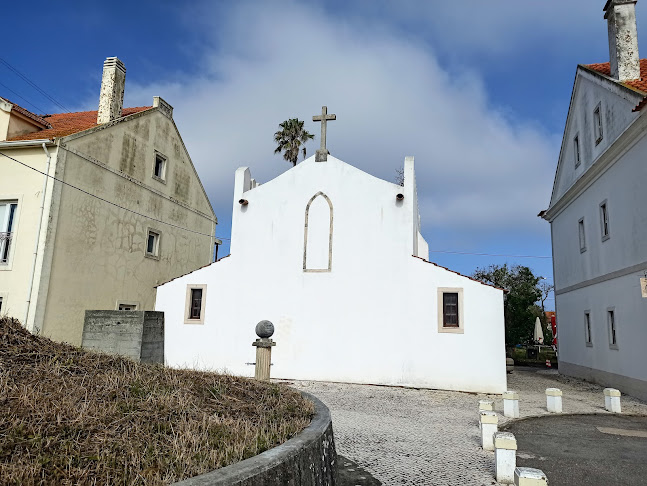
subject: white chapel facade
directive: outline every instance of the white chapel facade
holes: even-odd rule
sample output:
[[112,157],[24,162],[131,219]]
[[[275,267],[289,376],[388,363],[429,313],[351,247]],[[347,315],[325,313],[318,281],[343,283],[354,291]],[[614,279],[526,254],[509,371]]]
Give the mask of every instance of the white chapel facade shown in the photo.
[[[157,287],[156,310],[165,312],[165,358],[167,365],[225,371],[244,376],[253,376],[255,325],[262,320],[270,320],[275,325],[272,378],[298,379],[408,386],[494,393],[506,391],[503,303],[503,291],[428,262],[428,246],[421,235],[413,157],[404,159],[404,186],[378,179],[326,153],[324,136],[321,149],[311,157],[265,184],[256,183],[247,167],[236,170],[231,235],[231,256]],[[464,356],[477,356],[478,365]]]

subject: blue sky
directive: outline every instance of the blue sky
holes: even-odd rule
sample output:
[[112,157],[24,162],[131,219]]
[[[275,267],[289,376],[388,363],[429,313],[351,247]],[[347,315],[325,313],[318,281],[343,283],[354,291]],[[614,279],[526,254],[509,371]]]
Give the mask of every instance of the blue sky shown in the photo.
[[[550,256],[550,226],[535,216],[548,205],[576,64],[608,61],[607,32],[602,10],[605,1],[573,0],[558,3],[541,0],[517,0],[448,2],[368,0],[346,1],[277,1],[218,2],[64,2],[53,8],[48,4],[12,4],[5,23],[6,39],[16,39],[1,56],[72,111],[97,108],[103,59],[117,55],[127,67],[126,106],[151,105],[153,95],[160,95],[175,107],[174,117],[219,218],[218,236],[229,237],[234,169],[249,165],[253,177],[264,183],[290,167],[273,152],[272,135],[281,121],[292,116],[306,120],[306,127],[318,136],[320,127],[310,120],[325,103],[338,120],[329,125],[328,144],[331,154],[378,177],[393,180],[406,155],[415,155],[423,233],[432,250],[498,254]],[[429,259],[466,274],[493,263],[522,263],[552,281],[551,259],[477,256],[432,252]],[[0,94],[38,113],[61,111],[0,63]],[[639,33],[647,4],[637,3]],[[318,147],[317,139],[308,146],[309,155]]]

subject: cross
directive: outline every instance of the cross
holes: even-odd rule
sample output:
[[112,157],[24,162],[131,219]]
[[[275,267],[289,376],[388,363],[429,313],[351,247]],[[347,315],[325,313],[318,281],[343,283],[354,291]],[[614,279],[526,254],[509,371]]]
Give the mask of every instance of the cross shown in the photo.
[[316,121],[321,121],[321,142],[320,149],[316,150],[315,162],[323,162],[327,161],[328,152],[326,148],[326,138],[327,120],[336,120],[336,114],[327,115],[327,106],[322,106],[322,115],[313,116],[313,121],[318,122]]

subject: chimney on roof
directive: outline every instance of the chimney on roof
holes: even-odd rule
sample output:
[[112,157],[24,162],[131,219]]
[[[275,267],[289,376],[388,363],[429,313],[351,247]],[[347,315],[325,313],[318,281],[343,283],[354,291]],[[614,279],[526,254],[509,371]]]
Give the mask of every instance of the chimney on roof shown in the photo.
[[638,47],[635,7],[637,0],[607,0],[604,9],[605,13],[604,17],[608,23],[608,29],[611,76],[620,81],[640,79],[640,63]]
[[126,70],[124,64],[116,57],[108,57],[104,63],[101,88],[97,120],[97,124],[104,124],[121,117],[122,113]]

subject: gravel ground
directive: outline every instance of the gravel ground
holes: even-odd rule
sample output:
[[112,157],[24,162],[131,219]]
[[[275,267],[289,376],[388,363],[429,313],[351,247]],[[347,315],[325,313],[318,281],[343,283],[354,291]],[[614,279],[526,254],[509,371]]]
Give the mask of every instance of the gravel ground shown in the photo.
[[[354,461],[385,485],[491,485],[496,484],[494,478],[494,453],[481,450],[478,422],[478,400],[487,398],[494,399],[500,425],[510,421],[502,415],[503,406],[501,396],[494,395],[349,384],[301,381],[292,383],[295,388],[314,394],[331,409],[337,452]],[[520,417],[548,415],[546,409],[545,388],[556,387],[563,391],[563,413],[609,413],[604,410],[603,387],[560,375],[553,370],[517,369],[508,378],[508,388],[520,392]],[[647,414],[647,403],[623,395],[622,400],[623,413]]]

